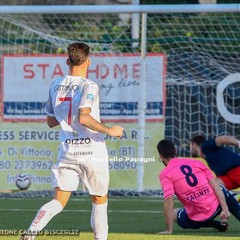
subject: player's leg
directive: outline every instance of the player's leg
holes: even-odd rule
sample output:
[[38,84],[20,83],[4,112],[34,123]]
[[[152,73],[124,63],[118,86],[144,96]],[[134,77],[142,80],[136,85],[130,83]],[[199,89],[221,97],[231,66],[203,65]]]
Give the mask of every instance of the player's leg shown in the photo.
[[226,175],[222,176],[218,176],[217,179],[220,185],[222,185],[229,190],[233,190],[233,194],[233,195],[238,202],[240,202],[240,193],[234,191],[236,189],[240,187],[240,176],[238,176],[236,175],[238,174],[240,175],[240,172],[233,170],[235,171],[230,170]]
[[211,220],[213,221],[209,221],[205,222],[205,226],[202,226],[207,228],[210,227],[217,229],[219,232],[223,232],[227,230],[228,230],[228,223],[226,222],[224,222],[216,220]]
[[93,155],[94,157],[90,156],[85,162],[79,165],[79,175],[82,180],[83,186],[85,189],[86,187],[92,199],[92,201],[91,225],[93,230],[95,240],[107,240],[108,236],[108,219],[107,212],[108,202],[108,198],[107,193],[108,195],[109,177],[109,167],[108,154],[106,146],[104,142],[101,144],[92,145]]
[[222,185],[229,190],[231,190],[237,188],[239,186],[240,182],[238,184],[231,175],[232,174],[228,172],[227,174],[222,176],[218,176],[217,179],[219,181],[220,185]]
[[[233,193],[234,196],[237,201],[240,202],[240,193],[234,191],[236,189],[240,187],[240,176],[237,176],[236,173],[240,175],[240,172],[232,171],[234,172],[230,171],[225,175],[223,176],[218,176],[217,181],[218,179],[219,184],[224,186],[229,190],[233,190]],[[232,174],[234,175],[231,175]]]
[[29,233],[31,233],[31,240],[35,239],[37,233],[41,231],[48,223],[52,218],[62,211],[66,204],[71,194],[71,192],[65,191],[61,191],[59,187],[58,186],[55,190],[55,194],[53,200],[43,205],[39,210],[31,224],[28,230]]
[[61,167],[57,166],[53,166],[52,171],[53,172],[52,185],[55,189],[55,193],[52,200],[41,207],[36,215],[29,228],[28,232],[32,234],[26,234],[19,239],[24,240],[34,240],[38,232],[42,230],[48,223],[52,218],[62,211],[62,210],[66,205],[71,195],[71,192],[77,189],[79,183],[79,179],[77,171],[75,171],[75,165],[69,166],[67,168],[63,168],[64,164],[61,164]]
[[225,188],[226,187],[221,186],[223,192],[229,209],[230,213],[233,215],[240,221],[240,206],[235,198],[232,193]]
[[174,216],[174,221],[176,221],[176,222],[181,228],[186,229],[199,229],[201,226],[196,225],[192,223],[192,222],[189,218],[187,214],[185,209],[183,208],[181,209],[175,209],[174,212],[175,218]]
[[230,190],[231,190],[235,193],[234,197],[236,198],[239,203],[240,201],[240,191],[239,193],[240,185],[240,167],[237,167],[229,171],[228,172],[227,174],[229,177],[234,183],[233,187],[231,188],[229,188],[225,187]]
[[88,161],[87,163],[79,166],[80,170],[80,176],[82,180],[84,187],[87,188],[92,199],[91,226],[93,230],[95,240],[107,240],[108,236],[108,218],[107,214],[108,200],[107,193],[108,195],[109,175],[108,160],[105,156],[100,160]]
[[227,172],[229,173],[227,173],[232,180],[236,183],[236,186],[233,188],[237,188],[240,187],[240,167],[237,167],[229,171]]
[[216,210],[216,211],[212,217],[212,218],[206,221],[194,221],[189,218],[185,210],[186,209],[175,209],[174,211],[175,215],[175,219],[177,223],[181,228],[186,229],[190,229],[209,228],[214,228],[218,230],[219,231],[225,231],[228,229],[228,225],[227,223],[223,223],[220,221],[214,220],[214,219],[220,212],[220,208]]
[[91,224],[94,234],[94,236],[95,240],[107,240],[108,234],[108,220],[107,211],[108,199],[107,195],[103,196],[99,196],[93,195],[91,196],[92,200],[92,207],[91,220]]

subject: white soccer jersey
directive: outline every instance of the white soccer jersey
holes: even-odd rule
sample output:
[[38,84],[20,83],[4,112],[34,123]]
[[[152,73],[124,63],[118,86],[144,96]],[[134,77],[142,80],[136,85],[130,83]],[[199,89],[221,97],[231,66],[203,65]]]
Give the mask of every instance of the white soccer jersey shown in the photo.
[[58,158],[58,162],[73,163],[77,164],[87,161],[99,161],[106,160],[107,156],[107,149],[102,134],[85,127],[79,123],[79,118],[78,114],[79,108],[91,108],[91,116],[100,122],[99,101],[98,93],[99,89],[97,84],[88,79],[76,76],[67,75],[65,78],[55,80],[51,86],[49,92],[49,97],[45,108],[47,115],[54,117],[57,119],[61,126],[60,139],[60,146]]

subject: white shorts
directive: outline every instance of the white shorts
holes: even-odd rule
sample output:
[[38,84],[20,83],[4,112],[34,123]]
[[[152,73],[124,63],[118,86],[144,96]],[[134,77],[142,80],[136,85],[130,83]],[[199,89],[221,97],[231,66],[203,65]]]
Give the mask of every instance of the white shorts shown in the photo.
[[82,182],[83,186],[83,190],[87,189],[90,195],[104,196],[108,193],[109,179],[109,171],[108,160],[103,161],[90,162],[79,164],[68,164],[60,162],[52,166],[52,184],[53,188],[58,187],[64,191],[77,191],[80,181]]

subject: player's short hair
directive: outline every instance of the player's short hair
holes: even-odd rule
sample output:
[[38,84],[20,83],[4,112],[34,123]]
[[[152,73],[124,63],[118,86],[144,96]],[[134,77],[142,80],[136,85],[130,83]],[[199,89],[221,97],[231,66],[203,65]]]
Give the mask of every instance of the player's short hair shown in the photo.
[[74,66],[79,66],[83,64],[88,58],[90,54],[90,49],[89,45],[86,44],[81,42],[75,42],[71,44],[67,47],[68,52],[68,56],[70,63]]
[[176,150],[175,146],[173,142],[167,139],[164,139],[160,141],[159,142],[157,145],[157,149],[160,155],[163,156],[163,157],[168,159],[173,158],[176,156]]
[[205,136],[204,136],[200,134],[192,136],[192,138],[190,140],[191,142],[197,144],[199,146],[201,146],[206,140]]

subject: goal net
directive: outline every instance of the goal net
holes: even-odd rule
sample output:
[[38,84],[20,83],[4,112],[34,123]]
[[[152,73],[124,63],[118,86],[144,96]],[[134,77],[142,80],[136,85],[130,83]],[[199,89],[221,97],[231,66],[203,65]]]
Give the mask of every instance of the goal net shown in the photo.
[[[141,34],[136,34],[136,28],[141,32],[141,16],[135,13],[135,25],[132,20],[133,14],[108,14],[104,13],[92,14],[87,12],[79,14],[0,14],[0,28],[1,34],[0,49],[2,74],[1,78],[2,110],[1,118],[2,122],[1,141],[7,140],[12,143],[5,146],[6,156],[1,155],[0,168],[6,171],[13,168],[17,171],[23,172],[40,170],[46,172],[53,163],[56,152],[48,148],[47,140],[57,148],[58,136],[55,131],[46,131],[46,126],[42,124],[44,114],[41,110],[46,97],[37,101],[29,101],[43,88],[47,90],[49,83],[46,79],[65,73],[66,69],[61,68],[66,58],[66,46],[73,41],[82,41],[88,43],[97,63],[90,73],[101,80],[100,85],[101,97],[108,99],[100,104],[103,121],[112,123],[121,122],[126,128],[126,135],[121,143],[115,139],[106,138],[110,146],[109,151],[110,157],[119,156],[120,161],[112,161],[110,165],[112,177],[111,181],[116,183],[113,188],[135,189],[136,183],[136,169],[137,165],[135,161],[121,161],[124,157],[137,159],[138,103],[141,93],[140,84],[135,78],[141,79],[141,70],[139,66],[141,47]],[[240,138],[239,124],[240,120],[240,75],[239,71],[240,27],[240,17],[238,13],[156,13],[147,15],[147,31],[146,50],[150,55],[147,61],[146,98],[145,160],[150,162],[152,158],[155,164],[145,164],[144,189],[157,189],[159,185],[156,177],[159,171],[159,164],[157,159],[155,146],[160,138],[165,137],[173,140],[179,148],[179,156],[189,156],[188,142],[191,135],[198,132],[210,136],[225,134],[232,135]],[[24,86],[18,84],[15,80],[17,70],[22,71],[28,84]],[[48,173],[43,179],[36,175],[31,175],[33,181],[37,184],[49,184]],[[36,74],[39,74],[44,82],[32,84]],[[20,141],[32,141],[36,143],[33,147],[28,144],[16,145]],[[126,170],[130,171],[126,176],[127,182],[122,186],[123,178],[121,174]],[[7,176],[9,189],[13,183],[13,174]],[[121,89],[115,87],[112,81],[117,81]],[[21,123],[15,130],[8,127]],[[33,92],[29,95],[23,94],[30,89]],[[36,59],[44,58],[44,63]],[[133,60],[135,56],[139,57],[137,61]],[[134,92],[132,86],[137,87]],[[122,64],[116,65],[119,60]],[[24,57],[30,57],[26,61]],[[32,90],[33,85],[37,88]]]
[[[199,133],[203,134],[209,137],[226,134],[239,138],[240,108],[239,109],[240,97],[239,50],[239,18],[239,14],[233,13],[208,13],[194,14],[176,14],[156,15],[149,19],[151,26],[149,32],[149,47],[157,49],[161,51],[167,52],[168,59],[167,64],[167,79],[165,136],[173,140],[179,148],[179,154],[183,156],[189,156],[189,148],[188,144],[192,134]],[[155,21],[160,24],[154,25]]]

